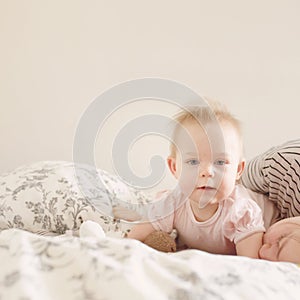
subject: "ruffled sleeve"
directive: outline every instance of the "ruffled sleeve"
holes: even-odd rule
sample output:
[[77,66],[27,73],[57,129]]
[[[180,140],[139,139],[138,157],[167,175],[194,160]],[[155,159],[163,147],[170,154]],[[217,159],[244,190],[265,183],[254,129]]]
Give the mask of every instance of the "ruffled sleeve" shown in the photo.
[[260,208],[250,197],[246,189],[239,185],[235,190],[231,197],[225,200],[224,205],[224,209],[228,211],[224,221],[224,233],[225,237],[234,242],[235,244],[254,233],[261,232],[265,232],[262,212]]

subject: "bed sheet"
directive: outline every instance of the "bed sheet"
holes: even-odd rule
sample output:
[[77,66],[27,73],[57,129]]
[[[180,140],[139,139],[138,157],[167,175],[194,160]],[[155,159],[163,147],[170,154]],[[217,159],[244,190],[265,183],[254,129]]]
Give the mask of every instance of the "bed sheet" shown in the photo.
[[165,253],[159,252],[135,240],[110,237],[106,237],[101,239],[72,237],[63,235],[54,237],[42,236],[19,229],[7,229],[0,232],[0,299],[41,299],[45,300],[50,299],[78,300],[87,299],[173,299],[226,299],[230,300],[241,299],[285,299],[294,300],[299,299],[300,291],[300,268],[295,264],[279,262],[272,262],[242,257],[211,254],[196,250],[186,250],[175,253]]

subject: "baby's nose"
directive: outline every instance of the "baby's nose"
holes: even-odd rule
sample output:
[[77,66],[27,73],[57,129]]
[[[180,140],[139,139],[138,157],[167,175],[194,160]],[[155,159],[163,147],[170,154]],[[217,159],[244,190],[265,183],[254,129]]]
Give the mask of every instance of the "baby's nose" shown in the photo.
[[200,177],[209,177],[213,176],[213,169],[211,164],[206,164],[208,165],[200,166],[200,174],[199,172]]

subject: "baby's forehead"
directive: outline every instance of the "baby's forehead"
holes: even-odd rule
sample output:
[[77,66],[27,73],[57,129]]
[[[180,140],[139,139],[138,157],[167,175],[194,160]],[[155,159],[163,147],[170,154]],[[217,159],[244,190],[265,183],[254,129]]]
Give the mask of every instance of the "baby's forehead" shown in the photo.
[[175,131],[175,136],[181,137],[186,132],[193,135],[199,136],[201,135],[209,137],[213,137],[224,134],[223,133],[222,126],[219,122],[212,122],[204,123],[193,119],[191,120],[185,120],[184,122],[177,124],[177,127]]
[[214,155],[222,154],[233,155],[238,155],[242,152],[240,147],[241,143],[240,137],[232,124],[228,123],[220,123],[212,122],[205,124],[200,124],[195,121],[190,120],[184,122],[180,128],[178,128],[177,134],[174,139],[175,143],[179,146],[186,152],[203,152],[209,152]]
[[211,122],[202,124],[192,120],[188,120],[181,124],[177,129],[174,135],[174,139],[182,139],[183,141],[189,139],[198,140],[202,140],[202,142],[209,142],[213,143],[218,140],[218,142],[228,140],[236,142],[241,140],[238,132],[235,127],[231,124],[227,122]]
[[235,131],[239,136],[238,131],[239,131],[237,127],[231,122],[227,120],[217,120],[202,121],[198,119],[189,119],[177,124],[177,132],[179,128],[180,129],[187,129],[192,127],[200,131],[209,132],[211,132],[215,134],[219,131],[223,131],[227,129],[228,130],[229,129]]

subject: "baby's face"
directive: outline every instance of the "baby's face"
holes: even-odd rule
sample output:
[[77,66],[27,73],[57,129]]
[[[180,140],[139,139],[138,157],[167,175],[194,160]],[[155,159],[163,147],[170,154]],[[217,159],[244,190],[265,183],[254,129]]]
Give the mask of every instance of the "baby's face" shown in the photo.
[[240,176],[242,172],[244,164],[240,164],[241,151],[240,140],[236,131],[230,124],[225,123],[215,125],[211,123],[205,125],[205,131],[196,121],[190,121],[183,124],[194,143],[193,147],[186,141],[182,135],[178,132],[177,142],[178,150],[174,160],[175,168],[173,173],[178,180],[182,189],[191,190],[190,200],[195,201],[202,207],[208,204],[215,204],[228,197],[233,191],[236,181]]
[[264,236],[264,242],[259,252],[260,258],[273,261],[284,261],[296,263],[300,263],[300,224],[295,223],[289,219],[285,219],[271,226]]

